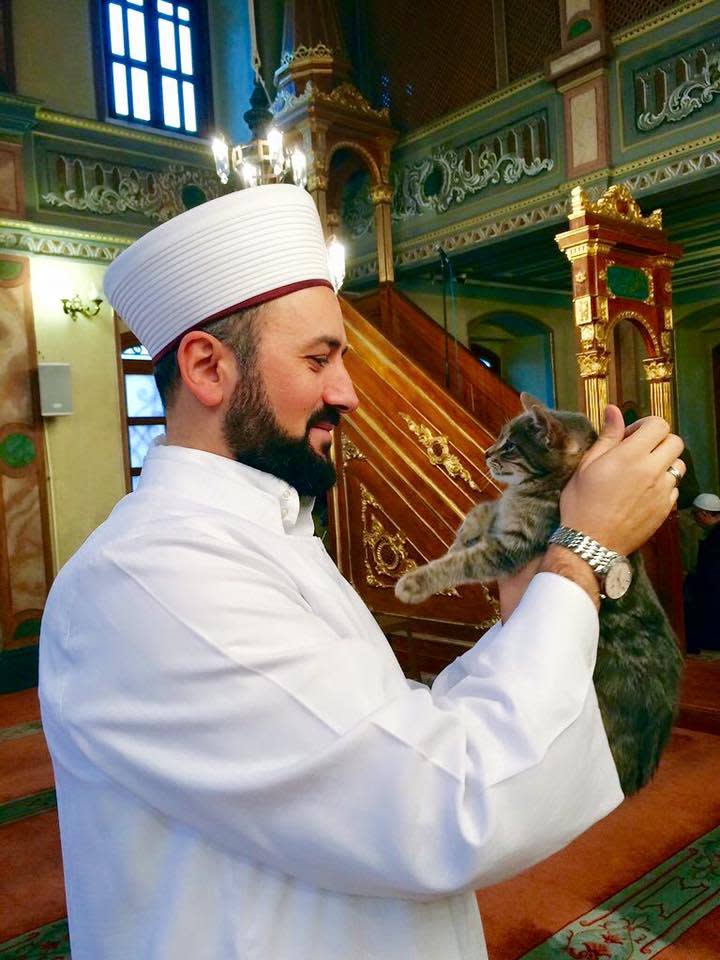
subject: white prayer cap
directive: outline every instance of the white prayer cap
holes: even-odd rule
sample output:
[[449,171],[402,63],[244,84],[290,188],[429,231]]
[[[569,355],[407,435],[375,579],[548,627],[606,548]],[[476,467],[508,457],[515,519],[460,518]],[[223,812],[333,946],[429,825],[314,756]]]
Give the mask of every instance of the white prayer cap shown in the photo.
[[164,223],[139,238],[111,264],[105,274],[104,291],[115,310],[156,361],[176,346],[185,333],[240,310],[275,299],[305,287],[323,285],[333,288],[326,247],[318,212],[310,195],[301,188],[287,183],[243,189],[197,206]]
[[693,507],[699,510],[710,512],[720,512],[720,497],[714,494],[708,493],[701,493],[693,500]]

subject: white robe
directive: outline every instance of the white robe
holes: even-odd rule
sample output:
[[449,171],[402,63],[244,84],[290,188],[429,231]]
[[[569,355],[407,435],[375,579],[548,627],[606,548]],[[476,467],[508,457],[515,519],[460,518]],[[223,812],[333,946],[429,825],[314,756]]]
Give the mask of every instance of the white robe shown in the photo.
[[309,505],[279,479],[202,451],[157,444],[148,455],[137,492],[125,497],[59,574],[46,605],[41,641],[41,698],[44,728],[55,768],[73,960],[481,960],[487,956],[473,889],[507,878],[561,847],[620,803],[622,796],[591,684],[598,633],[597,613],[583,590],[561,576],[538,574],[507,625],[495,627],[440,675],[431,689],[406,681],[378,625],[313,534]]

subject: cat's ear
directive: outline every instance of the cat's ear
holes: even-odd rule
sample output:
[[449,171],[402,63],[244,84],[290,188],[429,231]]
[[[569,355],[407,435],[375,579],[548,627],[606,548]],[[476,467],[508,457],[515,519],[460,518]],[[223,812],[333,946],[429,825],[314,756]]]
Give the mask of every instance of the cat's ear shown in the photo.
[[544,407],[541,401],[540,401],[532,395],[524,391],[520,393],[520,398],[523,409],[527,412],[531,412],[534,407]]
[[525,409],[531,418],[539,436],[550,446],[559,446],[565,443],[567,432],[563,425],[543,403],[530,395],[523,392],[520,397]]

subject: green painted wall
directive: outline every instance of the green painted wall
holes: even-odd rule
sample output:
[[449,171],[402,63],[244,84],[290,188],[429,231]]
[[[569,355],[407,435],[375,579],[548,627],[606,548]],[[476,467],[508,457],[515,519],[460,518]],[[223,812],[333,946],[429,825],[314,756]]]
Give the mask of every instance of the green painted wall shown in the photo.
[[94,118],[97,114],[96,109],[90,21],[90,3],[86,0],[12,0],[12,22],[17,90],[21,95],[43,100],[48,108],[75,115]]
[[720,343],[720,302],[697,304],[676,310],[676,352],[679,431],[691,453],[701,490],[708,492],[720,492],[720,484],[713,395],[712,349]]
[[[461,287],[456,306],[458,338],[463,344],[468,345],[469,329],[482,344],[487,340],[480,333],[484,317],[492,320],[493,315],[513,314],[528,317],[549,329],[553,356],[548,356],[545,337],[539,336],[516,338],[504,337],[494,345],[488,341],[487,346],[498,351],[512,375],[505,378],[517,388],[543,391],[549,399],[554,392],[554,400],[559,408],[578,409],[578,385],[575,356],[577,352],[576,337],[569,305],[564,307],[538,302],[544,299],[559,302],[564,298],[539,294],[529,291],[515,291],[512,298],[502,299],[500,291],[489,295]],[[442,291],[438,284],[437,293],[427,284],[399,284],[405,294],[442,326]],[[448,314],[448,329],[453,332],[451,310]],[[518,293],[524,293],[522,304],[518,302]],[[554,391],[548,388],[554,382]]]

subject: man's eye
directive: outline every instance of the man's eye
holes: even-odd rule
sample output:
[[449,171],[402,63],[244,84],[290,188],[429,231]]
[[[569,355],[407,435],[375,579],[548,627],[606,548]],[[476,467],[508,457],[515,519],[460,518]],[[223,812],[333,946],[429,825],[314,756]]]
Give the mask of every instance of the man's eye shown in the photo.
[[321,356],[312,356],[307,359],[309,359],[320,366],[324,366],[328,364],[329,360],[329,356],[323,355]]

